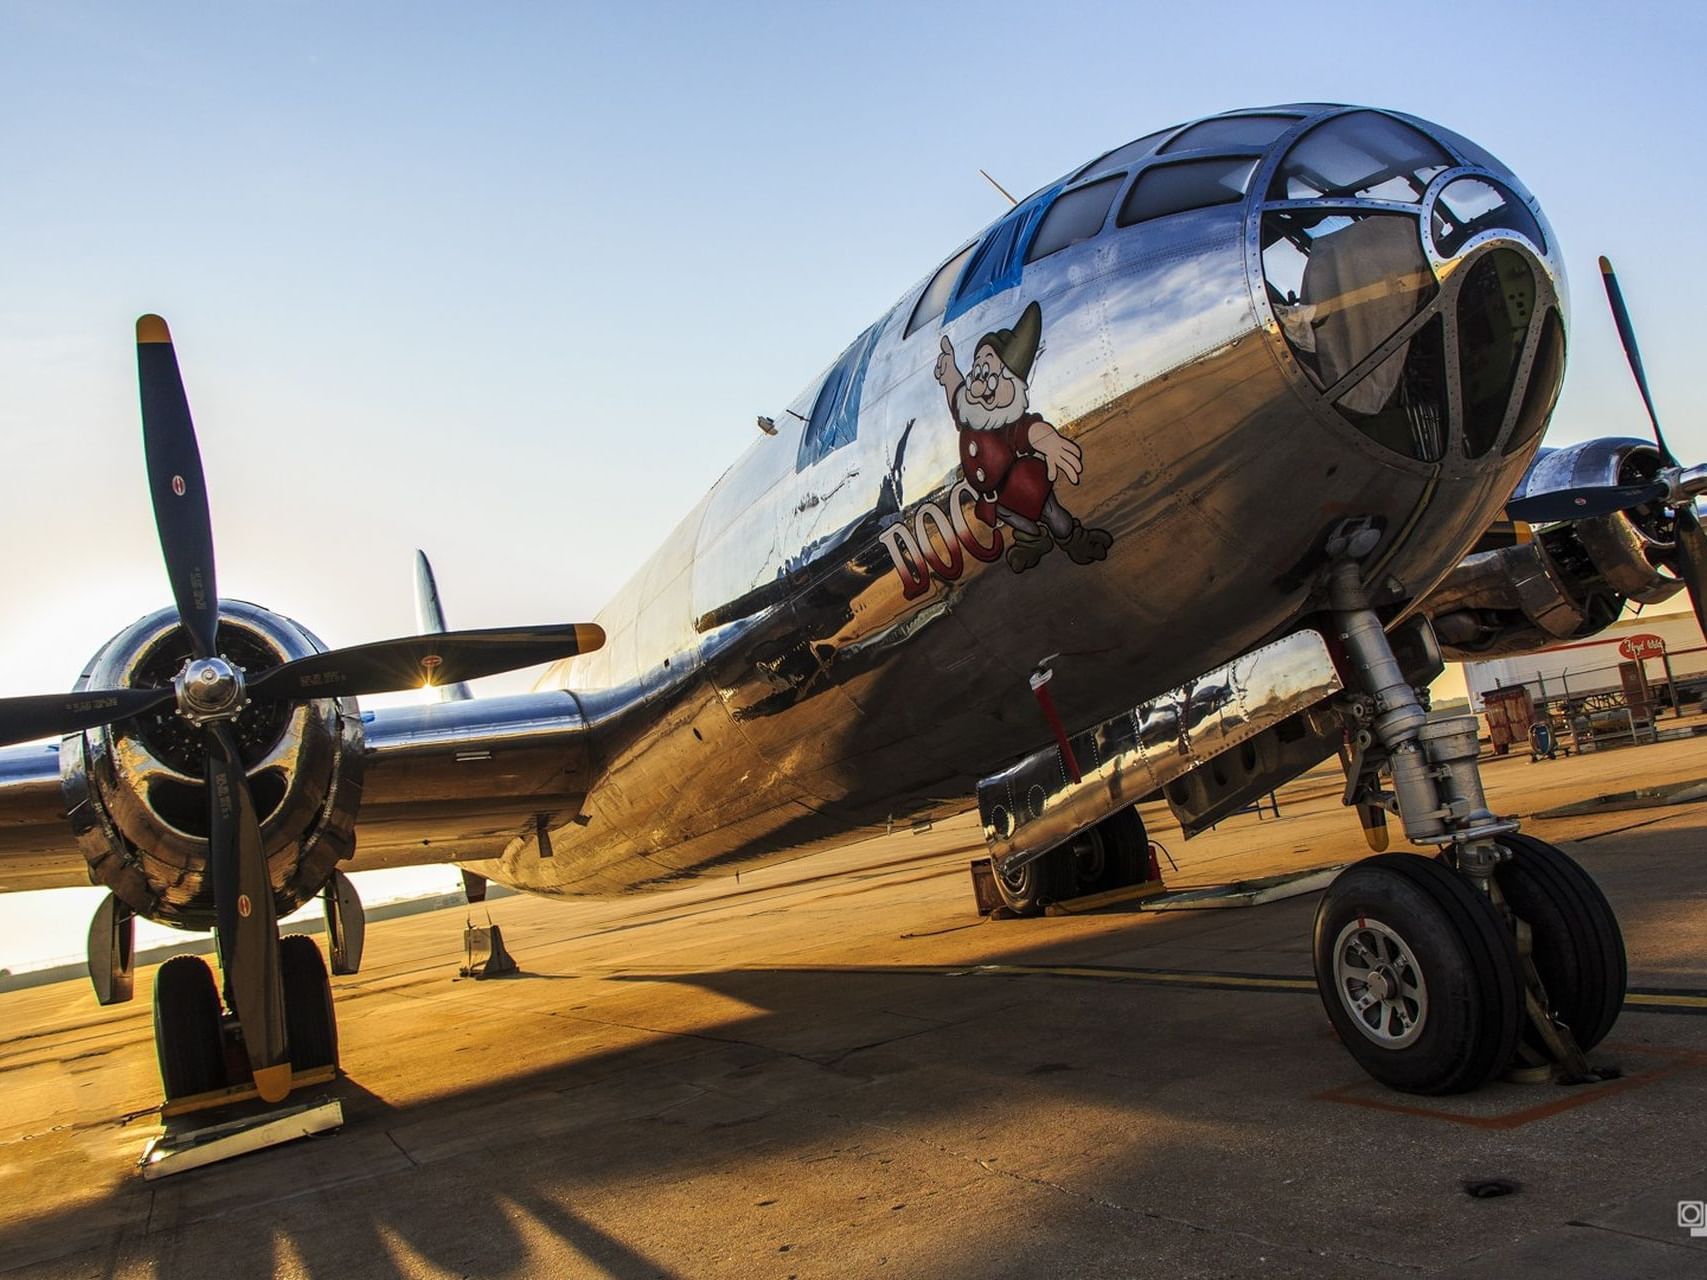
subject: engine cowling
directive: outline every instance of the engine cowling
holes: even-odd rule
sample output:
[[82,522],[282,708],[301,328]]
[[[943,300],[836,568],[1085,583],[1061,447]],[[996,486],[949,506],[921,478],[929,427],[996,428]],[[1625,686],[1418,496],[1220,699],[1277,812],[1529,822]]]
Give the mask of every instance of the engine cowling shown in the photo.
[[[1448,657],[1465,659],[1521,652],[1594,634],[1616,620],[1627,599],[1650,605],[1669,598],[1684,587],[1668,566],[1677,549],[1672,516],[1662,502],[1591,519],[1562,522],[1537,529],[1533,541],[1469,556],[1431,594],[1425,605]],[[1633,485],[1656,479],[1664,463],[1653,443],[1631,438],[1604,438],[1540,452],[1513,497],[1523,497],[1594,486]]]
[[[70,820],[95,882],[106,886],[137,913],[162,923],[199,930],[214,926],[214,902],[209,879],[203,733],[172,708],[71,736],[60,747],[61,781]],[[363,767],[363,721],[354,699],[325,699],[305,703],[261,702],[248,705],[232,723],[254,798],[279,917],[296,909],[322,889],[339,862],[353,855]],[[169,685],[191,652],[175,610],[169,607],[140,619],[104,645],[85,669],[77,689]],[[249,675],[324,650],[326,646],[296,622],[245,601],[221,600],[217,648]]]

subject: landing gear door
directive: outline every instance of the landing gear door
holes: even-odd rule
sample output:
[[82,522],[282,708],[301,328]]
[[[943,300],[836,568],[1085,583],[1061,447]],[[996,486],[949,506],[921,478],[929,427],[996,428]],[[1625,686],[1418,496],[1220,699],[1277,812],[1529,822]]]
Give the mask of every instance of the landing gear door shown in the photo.
[[89,972],[98,1003],[103,1006],[129,1001],[134,993],[134,913],[109,892],[97,910],[91,923],[88,942]]

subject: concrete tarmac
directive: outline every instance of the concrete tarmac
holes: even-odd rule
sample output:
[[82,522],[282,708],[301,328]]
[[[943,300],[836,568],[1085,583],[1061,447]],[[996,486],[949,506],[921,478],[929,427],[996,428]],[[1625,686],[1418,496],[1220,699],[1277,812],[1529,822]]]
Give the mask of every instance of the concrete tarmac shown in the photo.
[[[1635,994],[1596,1060],[1621,1066],[1621,1080],[1576,1088],[1500,1083],[1470,1097],[1415,1099],[1374,1086],[1334,1040],[1308,976],[1313,895],[1249,909],[1149,912],[1130,907],[1064,918],[979,921],[965,868],[980,846],[970,818],[644,899],[588,902],[509,898],[490,906],[525,973],[489,983],[458,980],[463,912],[450,909],[374,925],[362,974],[336,981],[345,1078],[330,1089],[348,1116],[343,1132],[149,1183],[134,1164],[159,1122],[147,970],[130,1005],[101,1010],[82,981],[0,995],[0,1272],[32,1277],[797,1276],[1707,1276],[1707,1242],[1678,1227],[1678,1201],[1707,1201],[1707,803],[1525,823],[1588,865],[1622,917]],[[1349,861],[1365,855],[1355,820],[1338,806],[1338,770],[1321,770],[1281,792],[1279,818],[1242,815],[1187,845],[1162,813],[1145,814],[1179,865],[1173,885],[1207,884]],[[1507,757],[1485,769],[1495,809],[1527,814],[1605,793],[1707,777],[1707,741],[1681,741],[1538,765]]]

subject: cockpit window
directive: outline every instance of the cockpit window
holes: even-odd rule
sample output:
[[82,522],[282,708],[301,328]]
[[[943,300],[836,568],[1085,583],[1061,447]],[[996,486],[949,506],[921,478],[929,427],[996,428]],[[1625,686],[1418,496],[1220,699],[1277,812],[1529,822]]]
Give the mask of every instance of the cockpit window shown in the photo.
[[1148,135],[1110,151],[1084,167],[1074,175],[1074,180],[1098,176],[1128,169],[1132,164],[1153,154],[1160,143],[1170,135],[1178,125]]
[[1555,407],[1560,393],[1565,363],[1565,345],[1563,328],[1557,309],[1549,307],[1544,317],[1539,343],[1522,403],[1504,453],[1509,455],[1532,441],[1545,426]]
[[1308,132],[1292,147],[1273,179],[1267,198],[1274,200],[1363,198],[1415,203],[1420,201],[1431,179],[1453,163],[1441,148],[1414,128],[1376,112],[1360,111],[1333,118]]
[[802,470],[855,439],[864,379],[881,322],[867,330],[844,352],[826,377],[816,399],[798,449],[796,471]]
[[1193,209],[1240,201],[1257,162],[1253,157],[1185,161],[1153,167],[1140,174],[1119,213],[1117,224],[1123,227]]
[[1336,384],[1433,299],[1438,289],[1422,249],[1418,218],[1404,213],[1361,214],[1329,210],[1269,211],[1262,223],[1263,264],[1270,300],[1287,342],[1311,379],[1324,390]]
[[1458,342],[1464,416],[1465,451],[1469,457],[1478,457],[1492,447],[1503,423],[1531,323],[1536,293],[1534,275],[1523,255],[1508,249],[1497,249],[1476,260],[1461,287],[1457,303]]
[[1427,462],[1437,461],[1444,455],[1448,426],[1443,324],[1437,314],[1395,351],[1360,380],[1336,402],[1337,410],[1372,439],[1393,451]]
[[1161,153],[1167,154],[1190,150],[1248,148],[1264,148],[1297,122],[1297,116],[1248,115],[1208,119],[1191,126],[1160,148]]
[[1116,175],[1067,192],[1058,198],[1045,215],[1025,257],[1028,264],[1094,236],[1102,229],[1122,178]]
[[954,256],[940,268],[922,293],[910,318],[904,337],[909,337],[920,328],[944,314],[955,283],[977,244],[972,244]]
[[1044,213],[1062,188],[1058,185],[1019,204],[985,236],[958,281],[953,299],[944,315],[950,322],[976,304],[1018,284],[1023,270],[1025,251]]
[[1482,232],[1495,229],[1511,230],[1523,235],[1545,253],[1547,245],[1538,221],[1522,201],[1503,186],[1488,179],[1465,177],[1448,183],[1436,198],[1431,218],[1431,232],[1436,249],[1444,257],[1453,257],[1471,239]]

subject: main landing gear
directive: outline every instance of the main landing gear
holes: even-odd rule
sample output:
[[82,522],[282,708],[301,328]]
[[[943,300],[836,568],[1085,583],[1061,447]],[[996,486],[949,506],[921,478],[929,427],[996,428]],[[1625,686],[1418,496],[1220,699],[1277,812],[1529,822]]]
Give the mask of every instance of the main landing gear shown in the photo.
[[[1436,849],[1436,855],[1380,854],[1348,867],[1325,892],[1315,919],[1314,962],[1317,985],[1329,1018],[1346,1049],[1373,1078],[1397,1090],[1432,1095],[1473,1090],[1513,1067],[1548,1068],[1569,1083],[1601,1078],[1583,1057],[1609,1032],[1624,999],[1627,963],[1618,924],[1604,896],[1583,869],[1555,847],[1517,833],[1517,822],[1497,818],[1486,808],[1477,765],[1477,726],[1474,717],[1431,718],[1363,593],[1357,565],[1348,557],[1334,568],[1330,595],[1339,637],[1359,685],[1341,705],[1353,748],[1344,803],[1399,814],[1411,842]],[[1434,654],[1420,665],[1429,677],[1438,669],[1438,651],[1425,624],[1412,624],[1408,644]]]
[[[244,1099],[256,1091],[249,1055],[243,1042],[243,1025],[234,1008],[229,984],[223,999],[210,966],[198,956],[177,956],[166,961],[157,972],[154,1000],[155,1039],[168,1116]],[[335,1076],[339,1060],[337,1029],[327,963],[313,937],[303,935],[277,936],[276,927],[266,935],[277,952],[291,1087],[326,1082]],[[342,872],[334,872],[322,891],[331,974],[348,975],[359,972],[365,941],[365,914],[354,886]],[[90,961],[98,992],[103,990],[93,941]],[[109,917],[99,916],[90,937],[103,937]]]
[[[235,1015],[226,1012],[211,968],[200,956],[184,955],[167,959],[157,971],[154,996],[154,1025],[157,1054],[168,1115],[241,1100],[253,1094],[248,1065]],[[328,969],[313,937],[292,934],[279,940],[279,955],[293,1084],[330,1081],[338,1065],[338,1041]]]
[[1129,806],[1075,836],[1071,841],[1009,872],[994,872],[994,884],[1004,907],[1017,916],[1040,915],[1047,904],[1142,883],[1149,877],[1149,843],[1143,822],[1136,809]]

